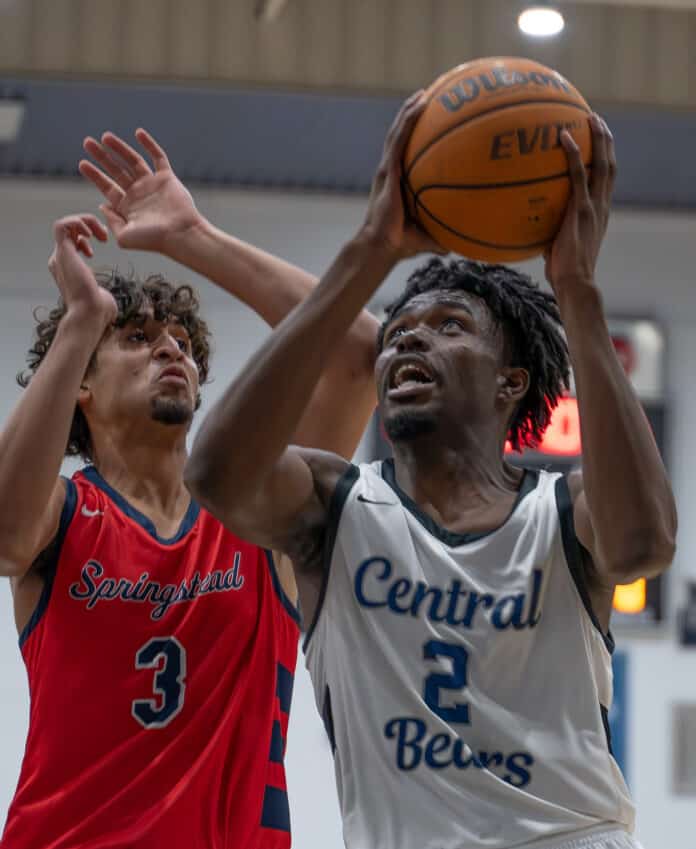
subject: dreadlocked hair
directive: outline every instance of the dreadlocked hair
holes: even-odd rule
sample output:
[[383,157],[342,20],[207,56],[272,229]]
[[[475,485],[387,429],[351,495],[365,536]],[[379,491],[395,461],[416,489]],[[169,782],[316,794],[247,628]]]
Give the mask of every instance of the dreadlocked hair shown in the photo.
[[508,437],[515,451],[537,446],[550,420],[552,411],[568,386],[570,373],[568,347],[561,328],[560,314],[554,296],[541,290],[530,277],[505,266],[458,259],[446,263],[434,257],[412,273],[401,296],[387,307],[386,316],[378,335],[377,346],[381,352],[386,327],[412,298],[420,294],[435,290],[455,290],[467,292],[478,297],[486,304],[497,326],[503,327],[509,366],[525,368],[529,375],[529,389],[518,405],[510,421]]
[[[161,322],[173,318],[181,323],[190,337],[193,358],[198,368],[200,386],[206,382],[209,374],[210,334],[207,323],[199,314],[200,302],[194,289],[188,285],[174,285],[160,275],[151,275],[141,281],[133,275],[125,276],[115,270],[107,272],[96,272],[95,276],[100,286],[110,292],[116,301],[118,312],[114,326],[119,328],[142,315],[148,308],[152,308],[155,320]],[[17,374],[17,382],[25,389],[43,361],[55,337],[59,325],[67,310],[62,297],[45,317],[41,317],[39,308],[33,311],[36,322],[35,339],[26,356],[27,366]],[[92,460],[91,441],[87,421],[81,409],[76,404],[66,449],[65,456],[80,456],[87,462]],[[88,366],[88,372],[95,366],[97,355],[95,351]],[[200,395],[196,402],[196,410],[200,404]]]

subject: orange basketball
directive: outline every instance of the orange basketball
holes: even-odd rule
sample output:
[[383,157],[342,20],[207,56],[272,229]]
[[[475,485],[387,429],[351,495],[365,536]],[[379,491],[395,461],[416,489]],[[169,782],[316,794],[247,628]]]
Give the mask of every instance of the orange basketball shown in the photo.
[[403,160],[408,202],[421,224],[442,247],[476,259],[492,262],[518,261],[541,253],[558,231],[570,192],[567,158],[560,141],[561,130],[567,128],[581,149],[584,162],[589,165],[591,157],[590,107],[576,89],[557,72],[523,58],[483,58],[459,66],[437,79],[428,91],[429,102],[414,128]]

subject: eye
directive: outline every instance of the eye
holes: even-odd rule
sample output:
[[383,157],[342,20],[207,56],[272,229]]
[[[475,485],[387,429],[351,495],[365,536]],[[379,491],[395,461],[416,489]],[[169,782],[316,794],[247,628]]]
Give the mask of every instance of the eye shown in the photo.
[[177,344],[181,351],[185,353],[189,353],[190,348],[189,339],[181,337],[177,337],[176,340]]
[[390,330],[386,339],[386,345],[392,344],[394,340],[407,331],[404,325],[399,325],[394,328]]
[[147,341],[147,337],[143,329],[136,329],[127,335],[127,341],[132,342],[140,342]]
[[455,332],[461,330],[466,330],[463,322],[457,319],[451,317],[446,319],[442,322],[440,326],[440,330],[446,332]]

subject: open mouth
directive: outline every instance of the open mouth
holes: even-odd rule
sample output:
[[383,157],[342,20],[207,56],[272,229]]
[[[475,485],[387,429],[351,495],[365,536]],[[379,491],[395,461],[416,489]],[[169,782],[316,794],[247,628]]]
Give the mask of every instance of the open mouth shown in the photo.
[[433,388],[435,381],[432,375],[426,367],[420,363],[412,361],[395,366],[390,374],[388,386],[388,394],[390,398],[398,398],[422,393]]

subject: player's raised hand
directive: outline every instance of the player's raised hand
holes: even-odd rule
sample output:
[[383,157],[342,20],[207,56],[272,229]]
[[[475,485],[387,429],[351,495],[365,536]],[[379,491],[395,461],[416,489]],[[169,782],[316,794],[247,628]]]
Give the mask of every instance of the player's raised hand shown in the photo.
[[590,182],[579,149],[569,132],[565,131],[561,134],[561,140],[567,155],[571,185],[571,194],[561,227],[546,257],[546,276],[558,297],[566,293],[569,287],[586,284],[593,285],[595,268],[602,241],[606,232],[616,171],[616,161],[613,137],[606,123],[594,113],[589,119],[592,132],[593,152]]
[[135,134],[137,140],[152,160],[152,167],[144,156],[116,135],[109,132],[103,134],[100,142],[90,136],[84,140],[84,149],[96,162],[98,167],[87,159],[79,162],[80,173],[97,187],[107,201],[100,207],[119,245],[124,248],[167,253],[167,244],[179,238],[191,228],[197,226],[201,220],[191,195],[175,174],[164,150],[146,130],[138,129]]
[[56,282],[68,313],[76,316],[82,320],[97,322],[103,330],[115,321],[118,312],[116,303],[112,295],[105,289],[100,287],[92,271],[82,257],[93,257],[93,250],[90,243],[93,237],[105,243],[109,237],[106,228],[94,215],[85,214],[66,216],[56,221],[53,226],[55,245],[48,262],[49,269]]
[[409,216],[404,204],[402,192],[402,162],[405,149],[412,131],[418,118],[427,104],[426,96],[421,89],[404,102],[386,137],[381,160],[373,180],[363,231],[370,238],[380,243],[400,259],[425,251],[444,253],[439,245]]

